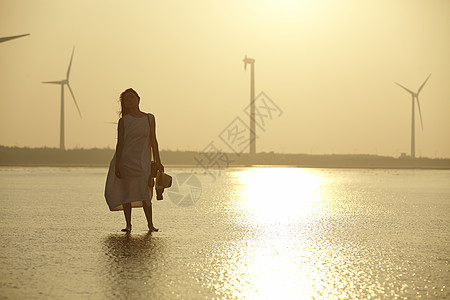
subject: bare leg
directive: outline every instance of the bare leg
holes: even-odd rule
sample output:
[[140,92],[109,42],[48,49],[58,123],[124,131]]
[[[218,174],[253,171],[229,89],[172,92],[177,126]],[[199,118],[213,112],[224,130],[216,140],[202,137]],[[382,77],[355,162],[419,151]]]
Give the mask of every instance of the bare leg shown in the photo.
[[120,231],[129,232],[130,232],[132,227],[131,222],[131,203],[126,203],[128,204],[123,204],[123,209],[126,222],[126,228],[125,228]]
[[158,231],[159,229],[154,227],[153,225],[152,216],[152,205],[148,206],[147,205],[145,202],[142,202],[145,215],[147,219],[148,225],[149,230],[152,231]]

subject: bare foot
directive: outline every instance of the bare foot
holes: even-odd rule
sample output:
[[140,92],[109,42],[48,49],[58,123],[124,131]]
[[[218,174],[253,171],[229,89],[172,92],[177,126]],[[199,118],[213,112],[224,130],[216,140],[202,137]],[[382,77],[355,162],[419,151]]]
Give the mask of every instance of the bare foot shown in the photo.
[[128,232],[127,233],[131,232],[131,227],[132,229],[131,224],[128,228],[128,226],[120,231],[124,232]]
[[152,226],[149,226],[149,231],[152,232],[158,232],[159,230],[159,229]]

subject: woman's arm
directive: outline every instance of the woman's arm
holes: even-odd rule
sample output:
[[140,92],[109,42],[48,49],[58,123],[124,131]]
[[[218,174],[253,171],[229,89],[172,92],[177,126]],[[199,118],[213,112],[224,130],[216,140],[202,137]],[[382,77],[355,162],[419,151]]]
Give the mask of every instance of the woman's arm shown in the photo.
[[118,178],[122,178],[121,177],[119,166],[123,148],[124,133],[124,129],[123,120],[124,119],[120,118],[118,124],[118,138],[116,146],[116,153],[115,170],[115,174]]
[[157,168],[163,172],[164,172],[164,167],[161,162],[158,143],[156,136],[156,124],[155,117],[153,117],[150,124],[151,136],[151,141],[150,141],[154,158],[157,165]]

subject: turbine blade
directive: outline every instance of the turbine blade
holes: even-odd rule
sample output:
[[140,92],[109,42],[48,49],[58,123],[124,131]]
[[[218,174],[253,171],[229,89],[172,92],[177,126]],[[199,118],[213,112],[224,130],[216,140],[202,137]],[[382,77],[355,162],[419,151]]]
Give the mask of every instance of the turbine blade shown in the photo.
[[418,106],[420,119],[421,123],[421,127],[423,131],[423,124],[421,112],[420,104],[418,96],[416,98]]
[[413,95],[415,95],[415,93],[410,90],[402,85],[396,82],[394,83],[396,84],[404,89],[408,92]]
[[41,83],[48,84],[61,84],[64,82],[60,81],[45,81]]
[[8,41],[14,39],[30,35],[31,34],[21,34],[23,35],[18,35],[14,36],[4,37],[0,38],[0,43]]
[[422,89],[430,77],[431,76],[431,72],[429,75],[419,88],[417,94],[419,94]]
[[73,49],[69,65],[68,67],[66,80],[70,79],[69,78],[71,67],[72,62],[75,48],[74,46]]
[[69,84],[67,84],[67,85],[72,96],[75,104],[80,116],[81,119],[82,117],[81,112],[79,108],[73,92]]

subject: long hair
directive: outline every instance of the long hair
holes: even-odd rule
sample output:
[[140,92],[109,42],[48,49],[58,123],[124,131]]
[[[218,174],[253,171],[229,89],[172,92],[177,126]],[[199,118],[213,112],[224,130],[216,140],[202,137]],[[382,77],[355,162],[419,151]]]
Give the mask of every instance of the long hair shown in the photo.
[[124,97],[128,94],[134,94],[138,99],[138,101],[140,101],[140,97],[137,92],[133,89],[132,88],[128,88],[123,92],[121,93],[120,98],[121,110],[119,114],[120,117],[122,117],[128,114],[130,112],[124,107],[123,103]]

